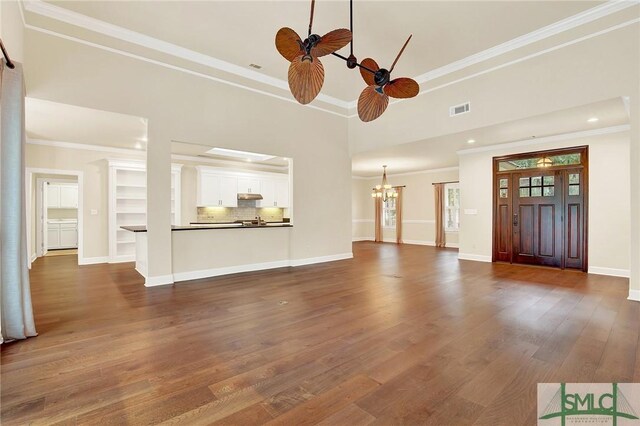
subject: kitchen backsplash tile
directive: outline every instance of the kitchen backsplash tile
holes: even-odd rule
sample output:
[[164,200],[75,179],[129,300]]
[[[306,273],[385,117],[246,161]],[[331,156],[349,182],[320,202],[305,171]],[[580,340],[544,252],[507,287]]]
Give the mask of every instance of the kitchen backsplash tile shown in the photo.
[[232,222],[238,220],[251,220],[258,216],[268,222],[277,222],[283,220],[284,212],[284,208],[259,208],[255,206],[256,201],[238,200],[238,208],[214,207],[198,207],[197,212],[197,222]]

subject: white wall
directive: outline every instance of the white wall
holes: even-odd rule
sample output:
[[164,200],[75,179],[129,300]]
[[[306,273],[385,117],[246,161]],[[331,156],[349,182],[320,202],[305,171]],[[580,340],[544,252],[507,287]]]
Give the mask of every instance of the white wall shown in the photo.
[[293,200],[295,223],[289,238],[291,259],[305,259],[351,252],[351,168],[347,139],[347,121],[340,117],[266,96],[258,96],[251,92],[70,41],[28,30],[26,34],[27,76],[29,96],[75,105],[144,117],[148,119],[149,140],[147,149],[149,277],[167,277],[171,275],[170,195],[167,190],[170,184],[171,140],[185,141],[255,152],[265,152],[293,159]]
[[[405,185],[403,196],[403,239],[406,244],[435,245],[435,204],[433,183],[458,181],[458,169],[454,168],[395,175],[389,174],[388,179],[392,185]],[[374,240],[374,204],[370,195],[373,187],[381,182],[381,176],[368,179],[352,178],[352,213],[353,219],[352,236],[354,240]],[[458,232],[446,232],[447,247],[457,247],[458,241]],[[383,240],[395,242],[395,228],[383,228]]]
[[[630,264],[630,186],[629,135],[627,131],[620,133],[567,140],[559,142],[538,142],[527,146],[503,147],[498,146],[489,150],[467,150],[460,155],[460,180],[462,213],[461,218],[460,243],[460,257],[491,262],[492,251],[492,157],[549,149],[588,145],[589,149],[588,262],[590,271],[618,274],[628,276]],[[477,215],[464,214],[465,209],[477,210]]]

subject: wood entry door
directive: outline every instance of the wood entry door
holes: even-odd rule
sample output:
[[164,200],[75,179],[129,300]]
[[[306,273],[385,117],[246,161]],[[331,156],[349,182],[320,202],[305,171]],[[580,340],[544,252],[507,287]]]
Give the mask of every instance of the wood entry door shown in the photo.
[[559,267],[564,267],[563,260],[563,198],[563,171],[548,171],[538,170],[515,173],[512,174],[513,201],[512,218],[512,230],[513,234],[512,243],[513,262],[519,263]]

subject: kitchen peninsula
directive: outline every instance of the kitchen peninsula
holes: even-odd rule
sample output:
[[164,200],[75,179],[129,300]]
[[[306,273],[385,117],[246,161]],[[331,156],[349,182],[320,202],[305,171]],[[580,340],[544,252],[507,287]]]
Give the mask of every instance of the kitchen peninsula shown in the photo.
[[[176,181],[179,191],[172,190],[172,209],[180,207],[181,215],[172,217],[171,236],[172,246],[171,277],[164,277],[162,284],[241,272],[291,266],[290,244],[292,232],[291,216],[293,211],[288,160],[277,160],[281,165],[246,164],[236,167],[217,167],[189,161],[180,164],[181,179]],[[135,268],[145,279],[145,285],[150,286],[161,284],[148,279],[148,245],[147,228],[143,223],[121,225],[120,230],[130,235],[122,238],[135,243]]]
[[[172,259],[173,281],[176,282],[235,273],[290,266],[289,242],[290,238],[289,231],[293,226],[289,223],[271,223],[263,225],[221,224],[181,226],[172,226]],[[121,228],[135,234],[136,258],[136,269],[146,280],[148,276],[147,257],[147,235],[145,226],[126,226]],[[152,286],[156,284],[147,280],[145,286]]]

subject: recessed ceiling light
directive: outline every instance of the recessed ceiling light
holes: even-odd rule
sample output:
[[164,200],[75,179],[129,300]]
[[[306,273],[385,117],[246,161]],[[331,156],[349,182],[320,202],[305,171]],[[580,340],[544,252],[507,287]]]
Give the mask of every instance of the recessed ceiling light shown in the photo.
[[257,64],[252,64],[254,63],[248,65],[251,67],[256,69],[260,69],[263,67]]
[[142,149],[142,144],[140,142],[136,142],[134,146],[136,150],[137,149]]
[[476,142],[474,139],[471,139],[467,140],[467,143],[472,144]]
[[600,120],[596,117],[592,117],[587,120],[590,123],[594,123]]

